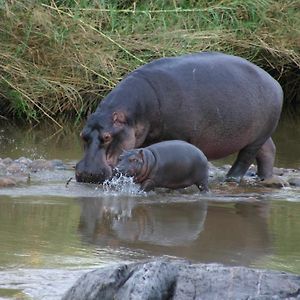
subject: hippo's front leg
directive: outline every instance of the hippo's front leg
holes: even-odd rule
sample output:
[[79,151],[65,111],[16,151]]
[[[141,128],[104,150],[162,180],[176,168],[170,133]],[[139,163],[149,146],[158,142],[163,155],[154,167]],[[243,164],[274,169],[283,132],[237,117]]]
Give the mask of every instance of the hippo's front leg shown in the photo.
[[145,181],[141,183],[141,189],[146,192],[147,192],[154,189],[155,185],[154,181],[151,179],[146,179]]

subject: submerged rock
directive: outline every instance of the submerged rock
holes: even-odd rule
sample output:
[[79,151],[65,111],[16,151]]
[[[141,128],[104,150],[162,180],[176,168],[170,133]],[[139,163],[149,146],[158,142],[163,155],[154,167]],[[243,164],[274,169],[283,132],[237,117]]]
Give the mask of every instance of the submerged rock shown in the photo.
[[272,176],[274,177],[270,178],[260,181],[259,184],[266,187],[276,188],[280,188],[289,186],[289,183],[285,180],[284,179],[279,177],[280,176]]
[[253,269],[244,267],[228,267],[217,264],[193,264],[187,261],[181,260],[157,259],[152,261],[106,267],[101,269],[92,271],[85,274],[75,283],[63,297],[64,300],[69,300],[84,299],[89,300],[104,299],[176,299],[180,300],[199,299],[300,299],[300,276],[283,272]]
[[291,186],[300,187],[300,177],[293,177],[288,180],[288,181]]

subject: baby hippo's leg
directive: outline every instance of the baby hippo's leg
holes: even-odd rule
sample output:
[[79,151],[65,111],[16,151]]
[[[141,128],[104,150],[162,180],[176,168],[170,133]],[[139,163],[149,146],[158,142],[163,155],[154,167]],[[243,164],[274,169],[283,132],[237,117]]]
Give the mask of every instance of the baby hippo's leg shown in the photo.
[[201,192],[209,192],[208,183],[206,179],[206,182],[203,182],[203,181],[199,184],[200,183],[196,183],[196,185],[200,191]]
[[198,172],[198,178],[199,178],[195,184],[199,188],[200,192],[209,192],[208,183],[208,175],[209,177],[208,171],[208,167],[207,162],[206,164],[202,164],[198,167],[200,168]]

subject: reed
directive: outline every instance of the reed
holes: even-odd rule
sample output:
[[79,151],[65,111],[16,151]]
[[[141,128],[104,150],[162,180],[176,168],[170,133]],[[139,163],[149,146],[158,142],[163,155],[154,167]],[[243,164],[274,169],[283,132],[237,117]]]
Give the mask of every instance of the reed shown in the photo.
[[86,117],[125,74],[139,66],[158,57],[178,55],[191,52],[215,50],[242,56],[261,66],[282,83],[286,94],[285,107],[300,106],[300,52],[300,6],[298,1],[252,0],[185,1],[181,0],[135,1],[123,0],[105,1],[38,0],[32,1],[18,0],[0,1],[0,117],[35,123],[46,119],[61,127],[65,120],[72,120],[76,123]]

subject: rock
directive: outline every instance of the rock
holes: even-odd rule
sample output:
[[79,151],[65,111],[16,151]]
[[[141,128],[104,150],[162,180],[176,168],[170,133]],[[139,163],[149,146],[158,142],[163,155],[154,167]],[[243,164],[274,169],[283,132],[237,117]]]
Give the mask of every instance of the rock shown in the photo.
[[61,160],[52,160],[39,159],[32,161],[29,165],[30,169],[34,172],[42,170],[49,170],[60,169],[64,169],[65,167],[65,166]]
[[[46,170],[50,171],[59,170],[63,170],[67,169],[66,165],[64,164],[62,160],[55,159],[53,160],[38,159],[33,161],[30,159],[25,157],[21,157],[13,161],[11,158],[0,159],[0,176],[8,176],[18,183],[30,183],[30,172],[36,172]],[[3,185],[8,186],[5,182]]]
[[300,177],[293,177],[289,179],[288,182],[291,186],[300,187]]
[[14,161],[12,159],[8,157],[9,158],[2,159],[2,163],[6,164],[7,165],[12,163]]
[[182,260],[171,260],[162,258],[147,262],[111,266],[89,272],[80,277],[73,287],[72,286],[62,299],[66,300],[87,299],[85,300],[104,299],[172,299],[177,300],[188,299],[292,299],[300,299],[300,276],[283,272],[253,269],[244,267],[228,267],[217,264],[195,264]]
[[274,177],[270,178],[260,181],[259,184],[266,187],[275,188],[280,188],[284,187],[289,186],[289,183],[285,180],[277,176],[272,176]]
[[273,173],[278,176],[283,176],[286,171],[284,168],[282,168],[274,167],[273,169]]
[[66,167],[62,160],[56,159],[50,161],[52,165],[55,169],[66,169]]
[[32,171],[35,172],[41,170],[45,170],[45,169],[49,170],[53,170],[54,168],[53,164],[49,161],[44,159],[37,159],[32,161],[29,166]]
[[26,169],[26,166],[23,165],[19,163],[13,162],[8,166],[7,165],[6,171],[8,174],[21,173]]
[[0,174],[4,173],[5,171],[6,173],[6,166],[1,160],[0,163]]
[[0,177],[0,188],[7,187],[15,186],[17,183],[13,178],[9,177],[5,177],[7,176],[3,177]]
[[219,169],[224,171],[228,172],[231,167],[231,165],[227,164],[220,166]]
[[32,163],[32,160],[24,157],[21,157],[18,159],[14,161],[16,162],[27,166]]

